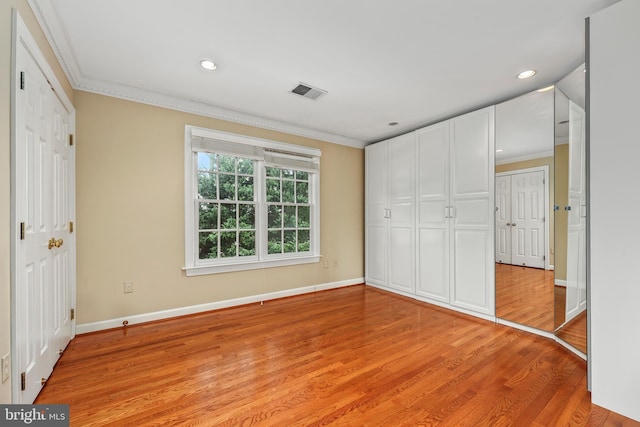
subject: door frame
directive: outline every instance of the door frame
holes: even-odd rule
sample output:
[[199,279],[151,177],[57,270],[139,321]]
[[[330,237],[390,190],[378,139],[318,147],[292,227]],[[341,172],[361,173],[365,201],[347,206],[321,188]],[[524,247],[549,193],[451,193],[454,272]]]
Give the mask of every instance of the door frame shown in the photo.
[[545,196],[544,205],[545,219],[544,223],[545,243],[545,259],[544,270],[553,270],[554,266],[550,264],[550,240],[549,236],[550,230],[550,224],[551,214],[549,210],[550,208],[550,198],[549,165],[543,165],[529,168],[519,169],[495,173],[495,177],[513,175],[531,172],[535,172],[544,171],[544,182]]
[[[24,21],[17,11],[13,8],[12,19],[11,86],[10,119],[11,126],[10,133],[11,148],[10,163],[10,216],[10,292],[11,362],[11,395],[12,403],[20,403],[20,377],[17,354],[20,332],[16,330],[17,320],[17,270],[19,261],[18,256],[18,246],[20,237],[17,213],[17,162],[16,158],[17,140],[17,111],[18,87],[20,79],[20,72],[17,68],[16,56],[19,49],[25,49],[26,53],[32,56],[41,71],[47,79],[57,97],[69,113],[69,122],[70,132],[75,134],[75,108],[37,44]],[[75,307],[76,299],[75,237],[73,243],[71,266],[69,273],[69,300],[70,307]],[[70,177],[69,186],[74,189],[71,198],[71,217],[75,220],[75,168]],[[74,318],[71,322],[71,339],[76,335],[76,322]]]

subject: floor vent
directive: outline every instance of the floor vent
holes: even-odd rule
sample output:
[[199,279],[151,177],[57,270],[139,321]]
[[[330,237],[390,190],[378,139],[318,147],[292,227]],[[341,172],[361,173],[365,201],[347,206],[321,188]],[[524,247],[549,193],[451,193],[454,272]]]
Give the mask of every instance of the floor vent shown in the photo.
[[295,88],[291,90],[291,93],[295,94],[311,99],[315,100],[327,93],[327,91],[313,87],[303,83],[299,83]]

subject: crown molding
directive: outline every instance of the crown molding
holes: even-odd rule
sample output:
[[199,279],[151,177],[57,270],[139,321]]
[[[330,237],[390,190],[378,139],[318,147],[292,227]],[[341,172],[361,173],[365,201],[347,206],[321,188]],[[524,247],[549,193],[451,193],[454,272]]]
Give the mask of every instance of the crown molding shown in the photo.
[[61,24],[55,9],[54,3],[49,0],[27,0],[34,13],[66,76],[74,89],[108,96],[169,109],[260,128],[362,149],[366,145],[365,141],[317,130],[311,129],[250,114],[244,113],[205,103],[181,98],[174,96],[124,85],[89,79],[83,75],[70,44],[66,32]]

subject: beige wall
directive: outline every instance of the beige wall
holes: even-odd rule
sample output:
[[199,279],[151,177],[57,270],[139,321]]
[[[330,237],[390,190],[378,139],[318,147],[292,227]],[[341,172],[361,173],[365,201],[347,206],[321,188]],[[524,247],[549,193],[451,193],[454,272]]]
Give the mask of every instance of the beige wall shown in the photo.
[[[77,322],[81,324],[288,289],[364,277],[364,240],[364,150],[357,149],[203,117],[84,92],[78,90],[75,94],[77,150]],[[322,263],[193,277],[186,277],[181,269],[184,265],[184,128],[186,124],[314,147],[321,149],[321,252],[324,260],[330,261],[326,270]],[[123,294],[123,281],[134,281],[134,293]]]
[[516,162],[498,165],[496,165],[496,173],[506,172],[510,171],[530,168],[534,167],[547,166],[549,170],[549,211],[547,215],[549,219],[550,264],[555,266],[555,254],[556,250],[555,239],[555,228],[553,208],[555,197],[554,193],[555,183],[554,158],[552,155],[551,157],[547,157]]
[[[10,352],[10,200],[10,145],[11,126],[10,122],[11,88],[12,14],[13,9],[18,11],[51,67],[71,100],[73,94],[69,83],[66,78],[40,28],[26,0],[2,0],[0,4],[0,201],[0,351],[1,357]],[[0,384],[0,403],[7,403],[11,401],[11,388],[10,381]]]

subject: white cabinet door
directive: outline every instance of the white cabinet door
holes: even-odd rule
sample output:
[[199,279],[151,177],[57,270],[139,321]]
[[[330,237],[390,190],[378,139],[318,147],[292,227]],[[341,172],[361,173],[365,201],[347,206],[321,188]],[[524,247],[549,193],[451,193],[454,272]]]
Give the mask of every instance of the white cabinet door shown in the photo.
[[494,225],[494,107],[490,107],[455,118],[451,120],[450,151],[451,178],[450,187],[450,244],[451,303],[456,306],[486,314],[493,315],[495,306]]
[[366,148],[366,245],[365,276],[368,283],[384,286],[410,293],[415,293],[414,266],[415,239],[414,216],[414,178],[415,159],[414,134],[408,134],[372,145]]
[[448,215],[449,207],[448,203],[449,187],[449,121],[434,125],[416,132],[416,156],[418,160],[417,189],[417,231],[418,235],[417,256],[417,286],[416,293],[422,296],[449,303],[449,240]]
[[389,286],[396,289],[415,294],[414,268],[415,252],[414,203],[415,173],[415,133],[410,133],[387,141],[388,147],[389,209],[388,213],[389,231]]
[[387,205],[388,191],[388,174],[387,161],[388,155],[387,144],[383,142],[366,147],[365,156],[366,189],[365,194],[366,213],[365,224],[366,231],[365,236],[366,245],[365,268],[365,276],[366,282],[379,285],[387,285],[387,255],[388,251],[387,224],[388,209]]

